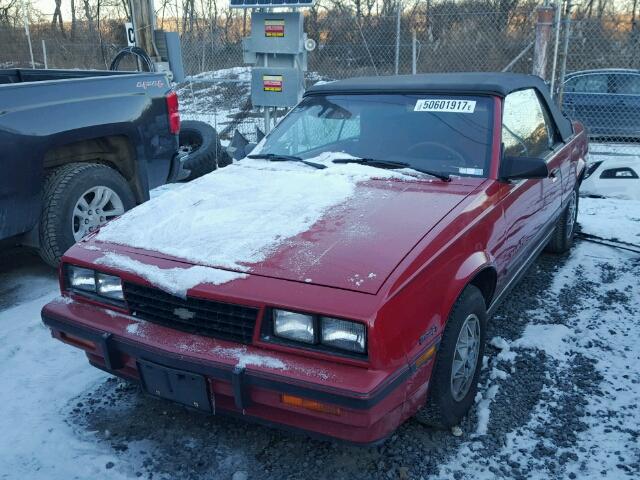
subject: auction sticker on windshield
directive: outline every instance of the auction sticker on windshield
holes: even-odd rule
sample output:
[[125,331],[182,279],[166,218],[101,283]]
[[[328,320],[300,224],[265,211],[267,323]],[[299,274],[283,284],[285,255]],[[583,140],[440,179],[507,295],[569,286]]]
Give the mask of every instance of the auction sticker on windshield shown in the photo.
[[428,112],[463,113],[472,113],[475,111],[476,101],[468,100],[442,99],[418,99],[414,108],[414,111]]

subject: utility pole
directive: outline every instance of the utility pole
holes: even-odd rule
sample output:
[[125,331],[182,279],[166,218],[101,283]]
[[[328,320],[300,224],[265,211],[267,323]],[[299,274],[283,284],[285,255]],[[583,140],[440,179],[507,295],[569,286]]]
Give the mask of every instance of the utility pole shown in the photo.
[[554,8],[546,5],[537,8],[537,18],[535,40],[533,62],[533,74],[545,79],[546,77],[547,59],[548,45],[550,40],[554,14]]
[[396,34],[395,55],[394,70],[396,75],[398,75],[399,71],[400,44],[401,28],[402,3],[403,1],[399,0],[397,2],[397,7],[396,14],[397,12],[396,21]]
[[563,51],[561,69],[558,80],[559,84],[557,100],[558,105],[562,105],[562,101],[564,92],[564,78],[565,78],[568,55],[569,42],[571,33],[571,18],[572,0],[567,0],[564,23]]
[[159,60],[154,38],[155,13],[150,0],[130,0],[132,16],[132,20],[134,27],[136,39],[136,45],[146,51],[149,56],[154,60]]

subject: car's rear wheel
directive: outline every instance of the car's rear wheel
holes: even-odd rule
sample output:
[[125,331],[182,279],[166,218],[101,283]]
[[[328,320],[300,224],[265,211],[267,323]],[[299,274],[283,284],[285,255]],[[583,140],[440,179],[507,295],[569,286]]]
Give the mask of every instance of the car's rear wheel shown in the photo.
[[472,285],[468,285],[456,302],[449,316],[441,341],[436,358],[426,405],[416,413],[416,419],[430,426],[441,428],[449,428],[459,424],[474,402],[484,351],[487,318],[485,300],[479,289]]
[[72,245],[105,223],[135,206],[135,199],[126,181],[118,172],[106,165],[90,163],[71,163],[49,172],[45,181],[43,196],[43,206],[39,227],[40,255],[50,265],[57,266],[60,257]]
[[557,223],[552,237],[544,250],[553,253],[563,253],[567,251],[572,247],[576,229],[579,199],[577,187],[571,194],[567,204]]

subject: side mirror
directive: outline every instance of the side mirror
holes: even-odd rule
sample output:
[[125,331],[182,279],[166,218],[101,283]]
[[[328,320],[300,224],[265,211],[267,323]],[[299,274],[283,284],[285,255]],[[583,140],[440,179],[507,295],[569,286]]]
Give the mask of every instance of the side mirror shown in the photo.
[[532,179],[547,178],[549,174],[548,168],[546,163],[543,159],[534,157],[521,157],[503,156],[500,168],[500,180]]

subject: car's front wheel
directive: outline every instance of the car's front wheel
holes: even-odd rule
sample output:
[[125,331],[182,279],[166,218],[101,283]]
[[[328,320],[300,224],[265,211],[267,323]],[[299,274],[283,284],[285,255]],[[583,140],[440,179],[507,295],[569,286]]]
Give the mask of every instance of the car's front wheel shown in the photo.
[[428,425],[440,428],[449,428],[459,424],[473,403],[477,390],[477,385],[484,353],[487,318],[485,300],[479,289],[472,285],[468,285],[456,302],[449,316],[441,341],[436,358],[426,405],[416,415],[417,420]]

